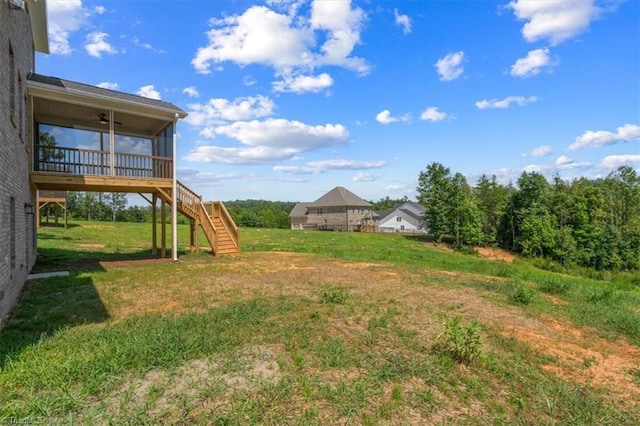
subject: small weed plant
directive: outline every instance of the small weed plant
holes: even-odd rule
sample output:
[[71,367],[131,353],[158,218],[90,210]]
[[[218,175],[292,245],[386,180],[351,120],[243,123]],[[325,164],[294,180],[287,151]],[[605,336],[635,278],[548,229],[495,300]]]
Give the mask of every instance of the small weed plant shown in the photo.
[[347,299],[347,294],[346,290],[338,288],[333,288],[324,291],[321,295],[321,300],[323,304],[338,304],[342,305],[346,303]]
[[472,321],[465,325],[462,324],[462,320],[460,316],[456,316],[445,321],[444,327],[444,331],[436,337],[434,348],[437,352],[445,354],[449,356],[458,362],[465,364],[469,364],[481,354],[482,346],[481,332],[478,324]]
[[526,305],[530,304],[533,299],[533,290],[532,290],[525,286],[519,281],[515,281],[511,287],[508,297],[510,302],[518,304]]

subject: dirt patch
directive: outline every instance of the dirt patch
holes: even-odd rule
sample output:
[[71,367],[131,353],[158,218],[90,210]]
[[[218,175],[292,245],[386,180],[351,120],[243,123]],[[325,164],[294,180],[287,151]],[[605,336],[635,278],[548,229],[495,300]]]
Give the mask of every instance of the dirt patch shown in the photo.
[[77,244],[78,249],[79,248],[92,249],[98,249],[103,248],[106,246],[103,244]]
[[502,261],[511,263],[517,258],[510,252],[504,250],[492,247],[478,247],[474,250],[482,257],[491,260]]
[[[633,373],[640,359],[640,349],[629,344],[623,339],[614,343],[595,337],[596,331],[588,328],[580,328],[568,323],[562,323],[552,318],[543,318],[541,327],[530,328],[513,324],[507,325],[504,329],[505,334],[510,335],[523,342],[540,352],[550,355],[555,358],[555,362],[544,366],[545,370],[551,372],[564,380],[576,382],[596,387],[605,387],[618,396],[623,401],[633,404],[638,403],[640,396],[640,387],[634,382]],[[636,401],[629,401],[629,395]]]
[[194,409],[212,403],[207,395],[215,395],[215,404],[219,405],[236,391],[252,392],[266,385],[276,383],[282,378],[276,356],[278,348],[274,346],[255,346],[243,349],[237,356],[232,371],[227,372],[222,359],[198,359],[190,361],[172,372],[161,370],[151,370],[140,378],[132,378],[115,391],[101,397],[98,406],[98,415],[109,419],[118,418],[120,413],[130,412],[133,406],[142,409],[151,418],[166,418],[171,415],[172,407],[188,405]]

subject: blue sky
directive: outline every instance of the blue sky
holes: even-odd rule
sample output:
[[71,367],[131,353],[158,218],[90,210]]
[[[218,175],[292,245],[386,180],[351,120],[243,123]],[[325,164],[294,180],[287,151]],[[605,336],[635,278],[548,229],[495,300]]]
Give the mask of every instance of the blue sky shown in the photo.
[[640,2],[631,0],[395,1],[287,0],[248,1],[160,0],[124,1],[48,0],[51,55],[38,54],[36,72],[173,102],[190,115],[179,123],[178,177],[208,200],[258,199],[311,202],[335,186],[344,186],[366,199],[414,197],[418,174],[434,160],[466,175],[472,185],[481,174],[496,175],[504,183],[517,180],[522,171],[538,171],[550,177],[556,172],[565,178],[604,176],[623,163],[640,171]]

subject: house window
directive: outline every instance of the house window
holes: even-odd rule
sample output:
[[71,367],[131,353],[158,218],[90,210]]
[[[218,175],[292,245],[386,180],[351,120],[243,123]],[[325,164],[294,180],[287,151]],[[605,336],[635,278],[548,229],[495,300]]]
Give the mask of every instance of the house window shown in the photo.
[[402,220],[402,218],[400,217],[396,217],[397,222],[401,222]]
[[400,230],[403,231],[405,230],[405,226],[403,225],[401,225]]
[[318,215],[322,215],[323,213],[323,209],[317,209],[317,213]]
[[10,266],[12,270],[15,269],[16,263],[16,203],[14,197],[10,197]]
[[10,89],[10,94],[9,92],[10,100],[10,119],[15,123],[16,94],[15,91],[16,80],[15,59],[13,50],[10,45],[9,50],[9,59],[10,85],[9,83]]

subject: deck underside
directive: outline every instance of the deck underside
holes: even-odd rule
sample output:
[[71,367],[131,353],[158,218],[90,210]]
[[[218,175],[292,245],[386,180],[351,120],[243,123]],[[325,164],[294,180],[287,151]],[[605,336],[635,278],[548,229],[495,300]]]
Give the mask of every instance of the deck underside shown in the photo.
[[154,193],[163,190],[170,193],[172,188],[172,179],[117,177],[67,174],[40,172],[32,172],[30,178],[32,184],[39,190],[91,191],[100,192]]

